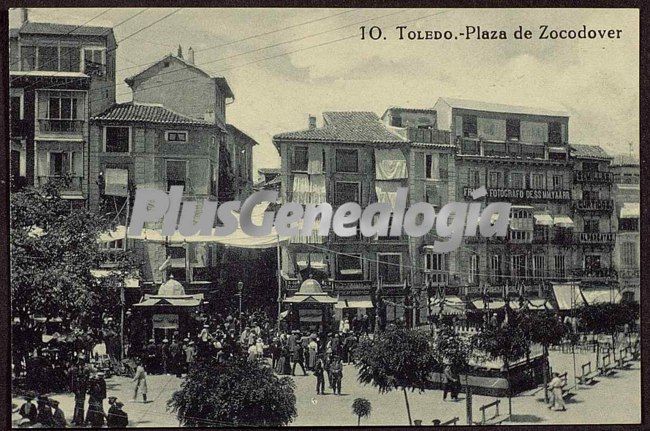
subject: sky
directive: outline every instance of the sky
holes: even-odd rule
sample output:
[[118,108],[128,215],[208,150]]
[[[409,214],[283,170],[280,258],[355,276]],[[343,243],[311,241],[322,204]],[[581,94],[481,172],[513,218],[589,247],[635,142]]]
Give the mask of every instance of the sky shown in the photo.
[[[639,14],[635,9],[322,9],[189,8],[43,9],[31,8],[29,12],[30,21],[112,26],[119,44],[117,52],[117,102],[132,100],[124,78],[135,74],[181,45],[185,54],[190,46],[195,50],[195,64],[214,76],[225,76],[237,99],[227,107],[227,120],[261,143],[254,149],[254,169],[279,166],[279,158],[272,141],[273,134],[307,128],[309,115],[316,115],[321,126],[323,111],[366,110],[381,114],[390,106],[426,108],[434,105],[438,97],[444,96],[554,109],[569,112],[569,139],[571,143],[599,145],[612,155],[639,151]],[[621,29],[620,39],[572,40],[539,40],[540,28],[545,24],[549,29]],[[399,40],[396,27],[403,25],[410,30],[450,31],[459,38],[450,40]],[[467,26],[506,31],[507,40],[464,39]],[[361,40],[361,27],[379,26],[385,38]],[[531,40],[514,40],[514,31],[520,26],[534,32]],[[10,27],[19,26],[19,10],[10,10]]]

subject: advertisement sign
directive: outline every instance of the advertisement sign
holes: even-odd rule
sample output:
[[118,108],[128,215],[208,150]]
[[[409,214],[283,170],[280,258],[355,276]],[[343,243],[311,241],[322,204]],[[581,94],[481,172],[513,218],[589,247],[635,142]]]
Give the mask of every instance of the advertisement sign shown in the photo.
[[[495,188],[487,188],[487,198],[492,199],[515,199],[538,200],[547,201],[551,200],[560,201],[566,201],[571,200],[571,190],[554,190],[532,189]],[[463,196],[466,198],[472,198],[472,192],[476,189],[472,187],[463,187]]]

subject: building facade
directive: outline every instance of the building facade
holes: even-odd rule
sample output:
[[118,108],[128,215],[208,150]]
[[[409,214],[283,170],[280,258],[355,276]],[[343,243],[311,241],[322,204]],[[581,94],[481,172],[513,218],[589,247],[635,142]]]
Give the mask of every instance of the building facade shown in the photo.
[[63,198],[70,200],[73,205],[83,205],[88,195],[88,138],[90,116],[101,112],[115,102],[115,52],[117,45],[111,28],[30,22],[24,9],[22,27],[10,30],[10,91],[11,175],[16,185],[43,185],[48,182],[57,182]]

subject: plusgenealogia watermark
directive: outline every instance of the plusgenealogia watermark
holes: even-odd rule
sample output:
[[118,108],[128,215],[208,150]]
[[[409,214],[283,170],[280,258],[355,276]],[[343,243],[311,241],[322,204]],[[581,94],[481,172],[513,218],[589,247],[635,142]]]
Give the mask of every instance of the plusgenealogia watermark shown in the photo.
[[[443,206],[437,214],[433,206],[425,202],[417,202],[407,208],[408,187],[398,189],[394,208],[390,203],[373,203],[362,209],[357,202],[344,203],[334,211],[330,203],[304,204],[289,202],[281,205],[277,211],[265,211],[261,224],[255,224],[252,219],[253,208],[264,202],[277,202],[278,191],[258,191],[243,201],[232,201],[221,203],[209,200],[203,200],[200,215],[196,217],[197,201],[182,201],[183,186],[172,186],[168,193],[161,190],[141,188],[136,191],[134,208],[128,231],[129,235],[139,236],[147,223],[163,221],[161,235],[172,236],[178,230],[181,236],[188,237],[199,235],[209,237],[223,237],[233,234],[239,226],[245,234],[254,237],[270,235],[274,226],[278,235],[284,237],[309,236],[317,231],[319,236],[327,236],[332,229],[338,237],[350,237],[357,234],[357,226],[364,237],[408,235],[412,237],[420,237],[432,231],[435,225],[435,235],[448,240],[434,240],[433,251],[444,253],[453,251],[460,245],[463,236],[470,237],[476,236],[478,227],[482,237],[504,237],[507,233],[511,203],[501,202],[492,203],[483,208],[481,202],[450,202]],[[485,186],[472,191],[471,197],[476,200],[486,196]],[[221,222],[215,228],[215,216]],[[232,212],[240,212],[238,216]]]

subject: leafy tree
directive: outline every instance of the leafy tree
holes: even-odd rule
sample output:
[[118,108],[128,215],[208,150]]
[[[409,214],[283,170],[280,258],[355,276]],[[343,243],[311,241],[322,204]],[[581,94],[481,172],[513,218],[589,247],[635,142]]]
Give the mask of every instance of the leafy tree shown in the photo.
[[352,408],[353,412],[358,418],[358,426],[360,425],[360,421],[362,417],[366,417],[370,416],[372,409],[370,401],[366,399],[362,398],[357,398],[353,401]]
[[90,334],[85,343],[90,343],[102,338],[102,330],[116,328],[106,328],[107,317],[112,317],[114,326],[118,320],[120,305],[120,282],[133,266],[131,255],[126,252],[111,253],[114,272],[107,277],[97,279],[90,271],[98,268],[108,257],[97,242],[98,234],[111,228],[109,221],[86,209],[71,209],[69,203],[60,197],[55,184],[49,184],[40,189],[27,188],[13,193],[10,198],[10,234],[12,315],[20,320],[18,330],[24,335],[15,340],[14,348],[24,352],[34,349],[40,341],[38,330],[33,324],[33,317],[38,316],[48,319],[60,318],[72,338],[77,334]]
[[404,395],[409,424],[412,425],[407,389],[424,391],[429,382],[429,376],[438,366],[433,349],[426,334],[416,331],[411,331],[401,328],[389,327],[386,331],[376,334],[374,340],[366,339],[362,340],[358,348],[359,359],[356,365],[358,369],[358,381],[364,384],[371,384],[379,389],[379,393],[386,393],[396,389],[402,389]]
[[240,355],[221,362],[213,358],[198,361],[190,370],[179,391],[176,391],[168,402],[168,409],[175,413],[180,423],[186,427],[245,426],[283,426],[289,424],[297,415],[293,381],[287,377],[277,378],[271,369],[255,361],[250,361]]
[[507,375],[508,381],[509,414],[512,414],[512,409],[510,377],[510,364],[515,361],[525,357],[529,351],[529,341],[520,323],[520,319],[513,318],[501,325],[487,325],[480,330],[472,339],[473,350],[481,356],[491,360],[499,359],[503,362]]
[[548,402],[548,373],[547,368],[549,355],[548,350],[550,345],[560,343],[568,331],[566,327],[555,314],[548,312],[544,312],[525,310],[520,315],[520,324],[525,334],[531,342],[541,344],[544,352],[543,371],[545,400]]

